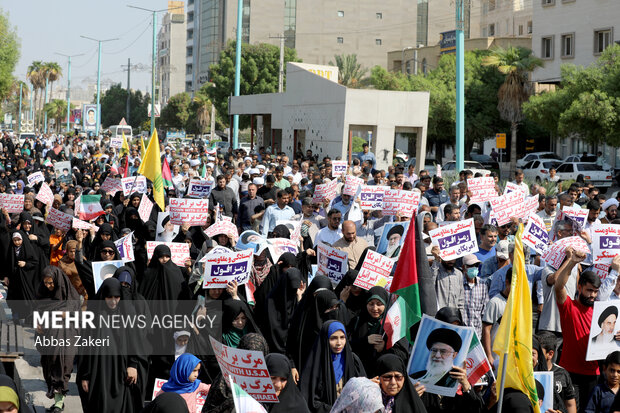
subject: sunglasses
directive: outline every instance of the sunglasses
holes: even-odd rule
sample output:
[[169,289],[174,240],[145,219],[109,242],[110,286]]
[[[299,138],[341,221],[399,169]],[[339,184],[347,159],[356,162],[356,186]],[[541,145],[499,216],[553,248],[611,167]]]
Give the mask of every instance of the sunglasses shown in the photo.
[[109,255],[114,255],[114,251],[109,249],[105,249],[101,251],[102,254]]
[[388,382],[389,382],[393,379],[394,379],[398,382],[403,381],[404,379],[404,375],[400,374],[388,374],[380,376],[381,380]]

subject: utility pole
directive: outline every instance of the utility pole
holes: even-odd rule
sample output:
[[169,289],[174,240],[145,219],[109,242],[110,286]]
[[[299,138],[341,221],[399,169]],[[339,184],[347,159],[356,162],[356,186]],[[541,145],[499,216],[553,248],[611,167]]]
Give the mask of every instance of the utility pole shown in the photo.
[[22,107],[22,98],[23,84],[24,83],[20,82],[19,101],[19,106],[18,121],[18,125],[17,130],[18,134],[21,133],[21,127]]
[[460,171],[464,169],[464,122],[465,118],[464,105],[464,19],[464,5],[470,0],[456,0],[456,90],[456,170]]
[[126,110],[126,114],[125,118],[128,124],[130,124],[130,81],[131,65],[130,58],[128,58],[127,69],[127,93]]
[[45,109],[45,104],[47,104],[48,92],[48,88],[49,78],[50,77],[46,76],[45,88],[44,103],[43,107],[44,115],[44,133],[47,134],[47,112]]
[[96,105],[97,109],[96,130],[96,136],[99,136],[99,130],[101,122],[100,94],[101,67],[101,45],[103,42],[107,42],[111,41],[118,40],[118,38],[108,39],[102,40],[96,39],[81,35],[80,37],[90,40],[98,42],[98,63],[97,82]]
[[[70,131],[70,91],[71,83],[70,85],[71,79],[71,58],[81,56],[84,54],[68,55],[60,53],[55,53],[68,58],[68,65],[67,88],[67,116],[66,125],[67,133],[71,132]],[[60,132],[60,125],[58,125],[58,132]]]
[[[236,38],[235,68],[235,75],[234,96],[240,96],[240,83],[241,55],[242,27],[243,0],[238,0]],[[233,135],[232,148],[236,150],[238,146],[239,124],[239,115],[235,113],[233,120]]]
[[279,64],[278,93],[282,93],[283,91],[283,87],[284,65],[284,49],[286,36],[283,34],[276,36],[270,36],[270,38],[279,39],[280,41],[280,59]]

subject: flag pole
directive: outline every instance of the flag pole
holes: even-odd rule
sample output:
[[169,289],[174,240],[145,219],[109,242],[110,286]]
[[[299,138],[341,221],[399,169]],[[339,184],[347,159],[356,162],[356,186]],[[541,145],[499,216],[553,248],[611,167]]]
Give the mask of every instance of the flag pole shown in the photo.
[[502,411],[503,401],[503,397],[505,388],[506,366],[507,358],[508,354],[507,352],[502,355],[503,360],[502,363],[502,368],[500,380],[500,392],[498,398],[498,406],[497,413],[501,413]]
[[389,295],[388,302],[386,306],[385,310],[382,316],[381,328],[380,332],[383,331],[383,335],[385,335],[384,325],[386,320],[388,311],[389,309],[392,305],[392,294],[390,291]]

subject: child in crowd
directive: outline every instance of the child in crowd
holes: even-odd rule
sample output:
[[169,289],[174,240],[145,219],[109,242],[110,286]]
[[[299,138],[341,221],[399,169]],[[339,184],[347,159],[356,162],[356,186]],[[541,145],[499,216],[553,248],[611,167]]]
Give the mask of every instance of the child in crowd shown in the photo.
[[201,380],[197,379],[201,366],[200,359],[193,355],[185,352],[176,359],[171,369],[169,381],[164,384],[158,395],[164,392],[171,392],[178,393],[186,401],[189,412],[195,412],[197,399],[208,394],[210,386],[201,382]]
[[538,357],[543,359],[539,365],[545,368],[549,371],[553,372],[554,380],[554,401],[553,406],[554,410],[558,410],[564,412],[576,412],[576,404],[575,393],[569,373],[563,368],[552,362],[555,356],[557,345],[557,338],[553,333],[543,331],[537,335],[542,353]]
[[604,363],[604,381],[596,386],[592,392],[589,400],[584,411],[587,413],[609,413],[619,388],[620,388],[620,351],[614,351],[607,356]]

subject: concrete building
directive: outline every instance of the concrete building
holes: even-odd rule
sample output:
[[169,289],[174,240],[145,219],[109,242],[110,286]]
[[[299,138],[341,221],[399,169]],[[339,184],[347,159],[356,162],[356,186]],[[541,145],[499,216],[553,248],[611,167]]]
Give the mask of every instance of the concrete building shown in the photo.
[[165,105],[169,98],[174,95],[185,91],[185,63],[186,36],[187,34],[183,1],[168,1],[168,12],[162,16],[162,25],[157,36],[158,54],[158,65],[157,70],[158,74],[160,97],[160,103]]
[[419,165],[424,165],[429,104],[429,92],[402,92],[347,88],[334,81],[337,77],[337,68],[299,63],[287,63],[287,87],[284,93],[262,94],[230,97],[230,114],[250,115],[261,118],[257,123],[262,124],[263,130],[257,135],[263,138],[256,143],[260,146],[270,146],[278,151],[283,151],[291,155],[296,151],[311,150],[321,158],[327,156],[347,158],[349,151],[349,136],[360,131],[371,131],[371,149],[376,155],[378,168],[385,168],[392,163],[396,134],[415,134],[415,148]]
[[542,0],[482,0],[479,24],[479,29],[480,37],[486,37],[531,36],[533,29],[533,2]]

